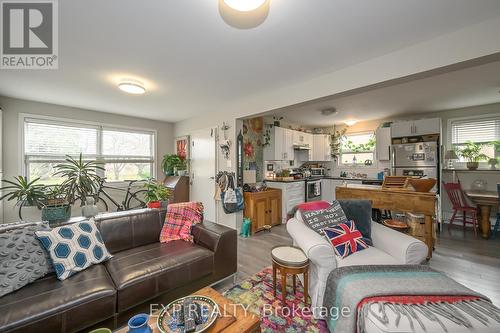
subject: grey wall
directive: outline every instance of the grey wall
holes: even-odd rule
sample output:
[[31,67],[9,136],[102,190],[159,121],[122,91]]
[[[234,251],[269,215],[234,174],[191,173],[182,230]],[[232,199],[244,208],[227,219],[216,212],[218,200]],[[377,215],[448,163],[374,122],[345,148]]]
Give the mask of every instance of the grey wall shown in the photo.
[[[156,174],[157,178],[161,178],[162,174],[160,164],[163,154],[172,153],[174,149],[174,132],[172,123],[150,120],[82,109],[10,98],[0,96],[0,107],[3,112],[2,137],[3,141],[2,147],[3,165],[3,177],[8,179],[21,173],[21,168],[22,154],[19,139],[19,114],[23,113],[37,115],[41,115],[59,118],[94,122],[109,125],[113,125],[136,128],[152,129],[157,131],[157,144],[156,151],[157,163]],[[11,202],[4,202],[3,217],[3,222],[12,222],[17,220],[17,213]],[[29,214],[29,219],[35,219],[40,217],[40,212],[34,211]]]

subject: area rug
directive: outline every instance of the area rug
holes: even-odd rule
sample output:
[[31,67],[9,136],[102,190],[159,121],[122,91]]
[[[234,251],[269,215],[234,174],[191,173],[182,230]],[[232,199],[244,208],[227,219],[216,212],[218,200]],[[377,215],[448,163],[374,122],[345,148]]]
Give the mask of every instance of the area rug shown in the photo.
[[294,333],[297,332],[320,333],[327,333],[328,331],[325,321],[314,319],[308,306],[303,303],[303,286],[297,278],[297,291],[294,295],[291,275],[287,277],[287,291],[286,304],[284,307],[281,298],[281,278],[278,271],[277,282],[277,293],[275,298],[273,294],[272,268],[269,267],[249,278],[225,292],[224,296],[236,304],[241,304],[250,311],[261,316],[261,332],[265,333],[278,332]]

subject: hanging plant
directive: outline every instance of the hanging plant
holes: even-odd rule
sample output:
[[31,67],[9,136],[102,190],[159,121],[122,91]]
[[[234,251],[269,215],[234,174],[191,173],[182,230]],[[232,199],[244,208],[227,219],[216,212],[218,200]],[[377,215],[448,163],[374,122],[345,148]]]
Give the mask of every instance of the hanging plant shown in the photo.
[[342,141],[345,137],[345,132],[346,134],[347,128],[345,127],[339,131],[334,131],[330,136],[330,151],[332,158],[336,158],[340,155],[341,151]]

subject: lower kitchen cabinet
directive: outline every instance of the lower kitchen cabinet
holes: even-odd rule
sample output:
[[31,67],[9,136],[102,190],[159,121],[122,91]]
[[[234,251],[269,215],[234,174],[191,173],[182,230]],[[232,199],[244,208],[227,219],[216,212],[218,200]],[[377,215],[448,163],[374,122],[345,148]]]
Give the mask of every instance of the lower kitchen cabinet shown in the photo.
[[252,234],[258,231],[263,230],[265,225],[273,226],[281,224],[282,194],[280,189],[269,189],[261,192],[244,192],[244,198],[245,202],[244,217],[251,219],[251,228]]
[[305,181],[287,182],[280,182],[266,181],[269,188],[277,189],[281,190],[282,194],[282,205],[281,214],[280,218],[282,223],[286,223],[288,219],[288,215],[297,205],[305,202]]

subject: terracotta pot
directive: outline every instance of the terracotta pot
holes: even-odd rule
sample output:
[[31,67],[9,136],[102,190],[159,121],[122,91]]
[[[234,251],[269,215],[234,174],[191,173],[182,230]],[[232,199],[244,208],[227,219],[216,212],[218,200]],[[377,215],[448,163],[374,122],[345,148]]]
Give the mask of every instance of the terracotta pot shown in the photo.
[[432,178],[425,179],[421,179],[409,178],[408,183],[414,188],[416,192],[429,192],[435,185],[437,181],[436,179]]
[[479,165],[479,162],[467,162],[466,165],[469,170],[474,170],[478,169]]
[[161,202],[159,201],[151,201],[153,202],[148,202],[147,205],[148,208],[161,208]]

